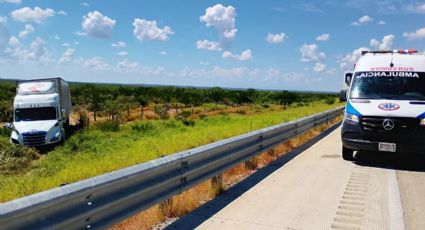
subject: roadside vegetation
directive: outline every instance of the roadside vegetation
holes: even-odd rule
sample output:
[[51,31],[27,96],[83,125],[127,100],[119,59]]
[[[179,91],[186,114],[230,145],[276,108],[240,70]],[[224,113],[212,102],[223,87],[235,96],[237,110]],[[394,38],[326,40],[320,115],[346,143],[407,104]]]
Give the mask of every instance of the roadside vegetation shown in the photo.
[[[12,145],[8,143],[10,132],[0,127],[0,203],[10,200],[126,167],[233,136],[280,123],[292,120],[340,106],[336,101],[336,95],[314,94],[300,94],[288,92],[273,92],[249,90],[230,91],[218,88],[208,89],[186,89],[166,87],[148,88],[151,94],[136,94],[139,88],[133,87],[82,85],[72,85],[75,120],[90,119],[90,126],[75,133],[62,145],[47,153],[40,153],[34,149]],[[178,100],[179,94],[190,91],[200,95],[190,97],[201,102]],[[1,97],[6,104],[14,94],[14,83],[5,87],[7,92],[11,95]],[[246,101],[233,102],[234,98],[228,95],[243,95]],[[168,93],[167,102],[162,99],[156,99],[152,95],[161,95]],[[110,97],[93,103],[93,97]],[[1,118],[3,122],[10,120]],[[95,115],[98,121],[94,123]],[[126,93],[125,89],[133,93]]]

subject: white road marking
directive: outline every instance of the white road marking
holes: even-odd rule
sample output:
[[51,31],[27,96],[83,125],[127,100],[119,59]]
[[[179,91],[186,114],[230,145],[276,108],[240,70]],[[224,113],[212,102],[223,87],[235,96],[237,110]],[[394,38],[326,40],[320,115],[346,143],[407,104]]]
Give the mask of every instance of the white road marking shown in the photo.
[[392,230],[404,230],[405,226],[403,210],[398,183],[396,175],[396,171],[391,169],[387,169],[388,187],[388,200],[390,228]]

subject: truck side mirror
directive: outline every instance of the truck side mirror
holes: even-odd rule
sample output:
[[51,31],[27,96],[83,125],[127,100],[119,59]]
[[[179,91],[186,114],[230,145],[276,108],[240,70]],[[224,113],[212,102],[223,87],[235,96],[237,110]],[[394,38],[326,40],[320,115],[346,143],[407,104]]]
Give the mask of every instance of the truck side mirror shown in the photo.
[[64,118],[65,116],[65,109],[61,109],[61,117]]
[[341,90],[339,96],[339,101],[342,102],[347,101],[347,90]]
[[353,73],[351,72],[346,72],[345,75],[345,84],[348,86],[350,86],[353,75]]
[[15,129],[12,123],[5,123],[3,126],[4,128],[9,129],[13,131],[15,130]]

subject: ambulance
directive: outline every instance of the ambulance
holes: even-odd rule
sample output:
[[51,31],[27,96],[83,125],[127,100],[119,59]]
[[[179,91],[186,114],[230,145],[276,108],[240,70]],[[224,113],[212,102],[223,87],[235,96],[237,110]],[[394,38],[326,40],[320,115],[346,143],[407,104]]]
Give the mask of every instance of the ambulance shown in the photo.
[[404,152],[425,152],[425,56],[418,54],[416,50],[410,49],[408,50],[380,51],[363,51],[352,72],[345,74],[345,82],[349,88],[341,134],[342,142],[342,159],[347,160],[355,160],[355,151]]

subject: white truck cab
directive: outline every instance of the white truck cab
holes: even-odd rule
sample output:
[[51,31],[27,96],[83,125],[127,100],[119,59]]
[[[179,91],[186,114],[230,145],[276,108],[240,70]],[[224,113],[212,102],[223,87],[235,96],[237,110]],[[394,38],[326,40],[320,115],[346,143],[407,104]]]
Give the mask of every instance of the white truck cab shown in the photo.
[[342,151],[342,157],[346,160],[354,160],[354,151],[360,150],[390,152],[417,152],[425,150],[425,56],[417,54],[414,49],[395,51],[370,51],[364,52],[357,62],[352,74],[346,74],[346,82],[350,85],[348,95],[341,135],[343,144]]
[[13,129],[10,140],[14,144],[35,147],[52,144],[62,141],[65,137],[65,131],[69,124],[69,115],[72,107],[71,102],[69,84],[60,78],[51,78],[49,79],[41,79],[25,81],[21,81],[17,83],[17,93],[14,99],[14,118],[13,125],[8,125]]

